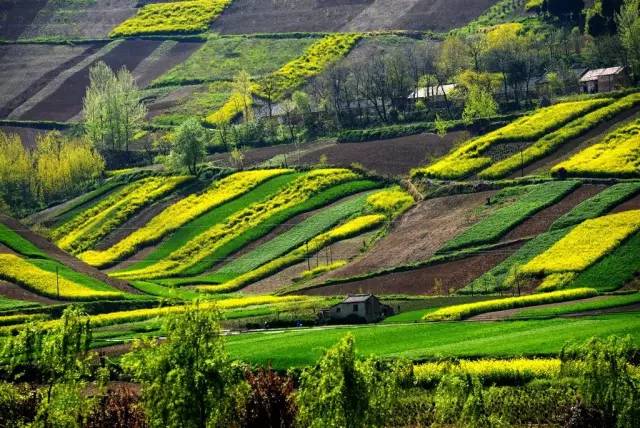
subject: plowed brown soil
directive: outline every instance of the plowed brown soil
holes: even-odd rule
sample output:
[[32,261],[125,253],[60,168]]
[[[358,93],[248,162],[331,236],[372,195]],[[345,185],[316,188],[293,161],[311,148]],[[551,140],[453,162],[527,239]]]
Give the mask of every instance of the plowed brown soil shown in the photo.
[[26,301],[30,301],[47,305],[59,304],[64,302],[55,300],[42,296],[38,295],[27,290],[13,283],[7,282],[0,279],[0,295],[7,298],[21,300]]
[[498,248],[486,251],[479,255],[463,259],[420,268],[408,271],[383,274],[375,277],[339,284],[298,291],[295,294],[316,295],[344,295],[352,293],[398,294],[433,295],[452,293],[497,265],[515,252],[525,242],[517,242]]

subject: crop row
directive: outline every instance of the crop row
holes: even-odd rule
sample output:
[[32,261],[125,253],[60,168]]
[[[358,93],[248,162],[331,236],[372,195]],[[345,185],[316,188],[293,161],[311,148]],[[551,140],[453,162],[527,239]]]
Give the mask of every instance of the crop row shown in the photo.
[[256,226],[241,233],[214,251],[209,257],[184,271],[180,278],[169,278],[158,281],[162,284],[172,286],[195,284],[217,284],[221,282],[217,274],[199,275],[215,263],[225,262],[228,256],[235,253],[249,243],[263,237],[272,230],[291,219],[296,215],[320,208],[347,196],[373,189],[379,187],[380,183],[368,180],[355,180],[333,186],[314,195],[299,204],[278,212]]
[[640,193],[640,181],[636,182],[626,182],[613,185],[575,206],[572,210],[561,217],[552,224],[551,230],[560,229],[578,224],[588,219],[598,217],[606,213],[616,206]]
[[527,308],[517,311],[510,319],[516,319],[547,318],[555,317],[566,314],[574,314],[582,312],[621,307],[640,303],[640,293],[604,296],[585,302],[578,302],[552,307]]
[[214,183],[205,191],[201,194],[189,196],[173,204],[151,219],[148,223],[108,249],[103,251],[88,251],[81,254],[80,258],[92,266],[105,267],[133,254],[141,248],[158,241],[203,214],[249,191],[265,181],[277,176],[292,172],[292,170],[280,169],[241,172],[234,174]]
[[498,199],[515,191],[525,189],[526,193],[514,202],[496,211],[457,236],[446,244],[439,252],[445,252],[476,245],[494,242],[518,225],[537,212],[555,203],[579,186],[579,182],[569,181],[559,181],[541,184],[525,186],[513,189],[504,189],[494,198]]
[[66,300],[89,300],[115,298],[121,298],[123,294],[115,291],[106,291],[94,290],[77,283],[69,280],[63,276],[40,268],[20,257],[9,254],[0,254],[0,278],[23,286],[33,291],[38,294],[54,298],[60,298]]
[[112,30],[110,37],[124,37],[140,35],[190,33],[205,32],[212,21],[218,17],[233,0],[189,0],[164,3],[149,4],[141,8],[135,16],[125,21]]
[[577,226],[545,252],[539,255],[522,267],[520,274],[525,276],[548,277],[541,286],[544,289],[558,288],[569,282],[574,278],[576,273],[583,271],[619,246],[628,238],[640,229],[640,210],[634,210],[609,215],[586,221]]
[[348,221],[314,237],[302,245],[285,255],[271,260],[220,285],[207,286],[202,284],[199,289],[209,292],[230,292],[241,288],[245,285],[256,281],[301,261],[325,247],[331,243],[352,237],[380,226],[385,220],[389,220],[405,211],[414,203],[413,198],[405,192],[397,188],[393,188],[380,191],[368,196],[363,210],[370,213],[358,216]]
[[636,120],[631,124],[624,126],[609,134],[600,142],[578,153],[569,159],[554,166],[551,170],[552,174],[565,174],[570,176],[621,177],[639,176],[640,172],[640,120]]
[[221,285],[203,285],[198,287],[198,289],[205,292],[220,293],[231,292],[240,289],[247,284],[254,282],[301,261],[328,245],[334,242],[358,235],[381,225],[385,221],[386,217],[380,214],[370,214],[368,215],[360,216],[315,237],[306,244],[297,248],[288,254],[271,261],[251,271],[237,277]]
[[503,143],[532,141],[538,139],[586,113],[610,103],[609,99],[592,100],[563,103],[541,109],[530,115],[521,118],[497,130],[480,137],[473,139],[429,167],[412,170],[412,175],[418,177],[423,176],[442,179],[456,179],[463,178],[491,164],[493,158],[482,155],[493,146]]
[[246,231],[257,226],[275,214],[302,203],[313,195],[327,188],[345,182],[357,179],[358,175],[348,169],[322,169],[308,172],[288,185],[281,191],[268,200],[252,205],[228,218],[222,223],[215,224],[182,247],[169,255],[165,259],[145,268],[133,271],[117,273],[118,276],[129,279],[150,279],[175,276],[208,257],[219,247]]
[[557,359],[536,359],[516,358],[507,360],[484,359],[480,360],[465,360],[438,362],[431,362],[414,365],[413,370],[416,383],[421,386],[426,387],[436,386],[442,377],[448,374],[462,376],[470,375],[479,378],[483,384],[523,384],[535,379],[557,377],[560,373],[561,361]]
[[564,290],[546,293],[541,293],[517,297],[513,297],[452,306],[443,308],[429,314],[425,315],[424,319],[430,321],[449,321],[460,320],[484,313],[538,305],[554,303],[587,298],[596,296],[598,294],[596,290],[588,288],[575,288],[577,289]]
[[0,243],[18,253],[27,257],[43,258],[47,258],[43,251],[37,247],[31,242],[26,239],[4,224],[0,222]]
[[640,93],[634,93],[618,100],[606,106],[585,115],[573,121],[562,128],[545,136],[518,154],[496,163],[479,173],[479,177],[487,179],[495,179],[504,177],[524,165],[528,165],[533,162],[546,156],[558,149],[562,145],[575,138],[579,137],[587,132],[612,119],[616,116],[640,104]]
[[245,95],[238,93],[232,93],[228,100],[218,110],[208,115],[205,119],[205,123],[212,126],[219,126],[227,124],[233,121],[236,117],[240,115],[247,109],[251,108],[253,103],[253,97],[250,95]]
[[58,237],[56,243],[63,249],[76,254],[89,249],[104,237],[122,224],[146,206],[173,191],[191,177],[178,176],[176,177],[152,177],[138,181],[109,196],[93,207],[59,228],[54,232],[54,236]]

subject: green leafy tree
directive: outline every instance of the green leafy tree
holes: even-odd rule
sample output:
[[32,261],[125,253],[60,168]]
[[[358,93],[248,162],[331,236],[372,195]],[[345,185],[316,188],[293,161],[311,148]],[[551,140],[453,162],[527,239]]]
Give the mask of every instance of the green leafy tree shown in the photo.
[[394,370],[379,370],[372,360],[361,361],[357,359],[354,347],[354,338],[349,334],[327,351],[314,367],[305,370],[300,377],[300,387],[296,397],[298,408],[298,422],[300,426],[311,427],[365,427],[382,426],[390,414],[398,394],[397,374]]
[[491,117],[497,115],[498,111],[498,107],[490,92],[478,86],[473,86],[469,91],[462,117],[465,122],[470,123],[475,119]]
[[234,368],[224,348],[224,342],[220,332],[219,311],[213,309],[201,310],[197,302],[184,313],[169,317],[165,320],[166,341],[159,343],[156,339],[139,340],[134,343],[133,352],[123,357],[123,366],[142,387],[142,402],[147,413],[150,427],[166,427],[199,428],[225,426],[239,418],[235,412],[247,391],[246,385],[242,379],[242,373]]
[[618,28],[619,37],[626,54],[627,59],[636,80],[640,79],[640,0],[626,0],[615,18]]
[[[65,310],[58,324],[46,331],[35,325],[28,325],[17,335],[6,342],[0,358],[4,370],[15,375],[17,379],[36,376],[42,386],[39,391],[40,395],[36,418],[36,426],[55,427],[82,427],[97,403],[96,398],[104,388],[106,377],[105,370],[95,370],[96,355],[89,350],[92,334],[89,318],[78,309],[73,307]],[[97,393],[92,396],[85,394],[92,376]]]
[[99,62],[90,69],[90,84],[87,89],[83,104],[83,112],[85,123],[85,132],[90,141],[98,148],[102,150],[129,150],[129,146],[135,136],[141,129],[145,119],[147,111],[141,100],[140,92],[131,73],[125,67],[115,74],[104,62]]
[[168,158],[168,164],[172,169],[179,170],[187,170],[190,174],[195,175],[198,171],[198,164],[202,162],[206,156],[206,151],[205,147],[207,138],[207,134],[206,130],[196,118],[189,118],[176,129],[175,134],[171,141],[171,148]]

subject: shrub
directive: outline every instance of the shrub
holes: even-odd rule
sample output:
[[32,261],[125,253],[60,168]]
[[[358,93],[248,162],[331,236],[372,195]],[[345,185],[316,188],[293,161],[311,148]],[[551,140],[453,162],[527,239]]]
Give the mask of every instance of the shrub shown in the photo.
[[482,155],[494,145],[502,143],[531,141],[541,137],[561,127],[572,120],[590,111],[608,104],[612,101],[605,98],[605,100],[592,100],[563,103],[539,110],[527,116],[516,120],[510,124],[483,136],[473,139],[435,163],[430,166],[413,170],[411,176],[418,177],[424,176],[432,178],[456,179],[465,177],[491,164],[493,158]]
[[[10,254],[0,254],[0,277],[10,282],[14,282],[34,291],[35,293],[55,298],[61,298],[67,300],[91,300],[98,299],[119,298],[123,297],[122,293],[114,291],[110,291],[94,290],[78,283],[71,281],[64,277],[56,275],[56,273],[44,270],[36,266],[24,259]],[[59,285],[59,297],[58,294],[58,289],[57,285]]]
[[110,37],[126,37],[139,35],[189,33],[205,32],[212,21],[216,19],[233,0],[188,0],[186,1],[177,1],[165,3],[151,4],[142,7],[135,16],[123,22],[111,31]]
[[552,174],[563,174],[571,176],[610,177],[628,177],[637,176],[640,172],[640,120],[636,120],[631,124],[621,127],[604,137],[602,141],[589,147],[570,158],[554,166],[551,170]]
[[203,214],[249,191],[264,182],[274,177],[292,172],[293,170],[279,169],[240,172],[229,176],[212,184],[209,189],[198,195],[191,195],[168,207],[143,226],[107,250],[101,251],[89,251],[81,254],[80,259],[94,266],[104,267],[116,262],[120,259],[131,255],[141,248],[157,241]]
[[632,108],[640,103],[640,93],[634,93],[616,101],[606,106],[585,115],[568,124],[557,131],[548,134],[526,149],[520,154],[511,157],[496,163],[479,174],[481,178],[491,179],[500,178],[505,176],[521,167],[522,163],[526,165],[546,156],[558,149],[561,145],[571,140],[580,136],[601,124],[612,119],[619,114]]
[[243,426],[250,428],[275,427],[288,428],[295,426],[296,408],[294,397],[294,380],[288,376],[281,376],[273,371],[260,368],[255,372],[247,371],[245,376],[251,390],[246,398]]
[[566,290],[515,297],[485,301],[474,303],[446,307],[429,314],[425,315],[424,319],[430,321],[446,321],[461,320],[478,314],[496,311],[553,303],[592,297],[598,294],[596,290],[587,288]]
[[101,397],[96,407],[89,416],[84,426],[87,428],[102,428],[106,427],[119,428],[147,428],[146,416],[140,402],[139,395],[130,388],[123,386],[116,386],[115,388],[109,389],[105,395]]

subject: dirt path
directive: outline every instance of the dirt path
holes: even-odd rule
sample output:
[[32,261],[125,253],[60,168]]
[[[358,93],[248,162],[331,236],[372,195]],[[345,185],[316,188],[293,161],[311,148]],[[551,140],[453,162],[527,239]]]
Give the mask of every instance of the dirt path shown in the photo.
[[640,210],[640,194],[632,198],[615,207],[614,209],[610,211],[610,214],[633,210]]
[[[538,172],[546,172],[554,165],[593,144],[599,141],[603,136],[612,131],[631,118],[640,113],[640,105],[620,114],[613,119],[601,124],[590,131],[579,137],[562,144],[556,151],[524,168],[524,175],[529,175]],[[516,178],[521,176],[521,171],[516,171],[508,178]]]
[[[82,101],[89,83],[89,72],[93,63],[83,68],[71,76],[59,87],[52,93],[19,117],[24,120],[45,120],[66,121],[72,118],[82,110]],[[124,67],[132,71],[147,56],[151,54],[163,41],[153,40],[132,39],[124,41],[103,56],[98,59],[104,62],[113,70],[118,70]]]
[[7,298],[26,301],[30,301],[46,305],[61,304],[66,302],[54,300],[31,292],[13,283],[8,282],[0,279],[0,295]]
[[42,250],[46,255],[75,270],[103,282],[108,284],[117,289],[128,293],[137,294],[142,294],[137,290],[124,281],[109,277],[104,273],[88,265],[76,258],[63,251],[53,244],[41,236],[29,230],[26,226],[15,220],[0,214],[0,221],[7,226]]
[[542,210],[526,220],[508,233],[500,240],[503,242],[534,236],[547,231],[556,220],[573,209],[577,205],[604,190],[608,186],[584,184],[555,204]]
[[298,291],[295,294],[316,295],[345,295],[351,293],[396,294],[439,295],[450,293],[462,288],[467,284],[500,263],[520,248],[525,242],[521,241],[486,251],[478,255],[459,260],[424,267],[406,271],[383,274],[375,277],[339,284]]

